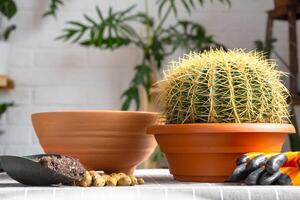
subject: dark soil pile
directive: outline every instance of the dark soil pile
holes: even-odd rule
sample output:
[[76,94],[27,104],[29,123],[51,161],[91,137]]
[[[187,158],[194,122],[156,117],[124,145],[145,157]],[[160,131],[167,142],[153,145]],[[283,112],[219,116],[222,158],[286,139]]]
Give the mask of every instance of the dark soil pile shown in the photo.
[[59,155],[55,156],[44,156],[37,161],[42,165],[49,168],[62,175],[66,178],[63,182],[62,180],[62,184],[70,185],[74,185],[76,181],[80,181],[84,176],[85,171],[86,171],[82,164],[80,163],[78,159],[75,159],[64,156],[60,156]]

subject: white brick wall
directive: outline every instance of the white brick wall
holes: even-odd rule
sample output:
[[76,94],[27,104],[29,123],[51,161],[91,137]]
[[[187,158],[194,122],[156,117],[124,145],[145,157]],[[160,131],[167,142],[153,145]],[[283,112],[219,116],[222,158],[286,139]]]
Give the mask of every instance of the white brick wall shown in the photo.
[[[10,42],[11,46],[9,60],[9,74],[16,82],[16,90],[0,93],[0,101],[7,101],[12,100],[17,104],[7,112],[0,121],[0,129],[6,131],[0,134],[0,154],[26,154],[42,152],[31,125],[30,114],[34,112],[73,109],[119,109],[121,104],[120,94],[127,86],[133,75],[133,66],[138,63],[141,58],[140,52],[133,47],[123,48],[114,52],[82,47],[76,45],[64,44],[60,41],[54,41],[55,37],[59,35],[67,20],[81,19],[84,12],[95,16],[95,5],[97,4],[105,11],[109,5],[113,5],[115,9],[122,9],[138,1],[138,9],[144,9],[143,1],[133,0],[122,1],[118,0],[65,0],[65,6],[60,10],[57,20],[50,18],[41,19],[42,12],[47,8],[48,0],[17,0],[19,11],[15,21],[19,27],[12,36]],[[266,19],[265,11],[272,8],[273,4],[272,0],[232,0],[232,6],[230,7],[217,3],[212,4],[208,3],[191,18],[206,26],[208,32],[214,35],[216,39],[229,47],[253,48],[253,40],[264,38]],[[275,22],[275,36],[279,41],[276,46],[285,59],[288,55],[287,30],[287,24],[280,22]],[[150,11],[154,13],[154,0],[150,0]],[[188,16],[182,12],[181,16]]]

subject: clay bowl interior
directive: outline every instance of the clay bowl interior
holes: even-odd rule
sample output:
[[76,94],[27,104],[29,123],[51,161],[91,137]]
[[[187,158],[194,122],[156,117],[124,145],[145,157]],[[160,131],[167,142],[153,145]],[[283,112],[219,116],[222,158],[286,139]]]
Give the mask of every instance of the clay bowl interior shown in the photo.
[[49,112],[32,114],[32,122],[40,143],[46,153],[59,153],[71,156],[78,159],[89,169],[102,170],[108,173],[121,171],[127,173],[132,174],[136,166],[143,161],[152,153],[156,146],[156,142],[153,136],[145,133],[148,126],[155,125],[158,121],[159,113],[126,111],[67,111],[65,112]]

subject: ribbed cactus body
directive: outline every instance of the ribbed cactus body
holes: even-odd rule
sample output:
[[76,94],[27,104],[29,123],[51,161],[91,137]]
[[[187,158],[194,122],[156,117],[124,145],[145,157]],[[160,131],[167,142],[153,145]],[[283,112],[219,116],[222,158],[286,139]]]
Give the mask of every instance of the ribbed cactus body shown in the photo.
[[249,52],[247,53],[242,50],[231,50],[226,52],[223,50],[212,50],[201,53],[191,53],[185,56],[177,62],[173,62],[170,68],[165,73],[164,79],[158,83],[160,94],[159,102],[166,117],[167,123],[195,123],[208,122],[215,123],[219,122],[234,123],[284,123],[288,122],[289,114],[287,101],[288,91],[281,81],[282,72],[277,70],[275,62],[265,59],[263,55],[255,52]]

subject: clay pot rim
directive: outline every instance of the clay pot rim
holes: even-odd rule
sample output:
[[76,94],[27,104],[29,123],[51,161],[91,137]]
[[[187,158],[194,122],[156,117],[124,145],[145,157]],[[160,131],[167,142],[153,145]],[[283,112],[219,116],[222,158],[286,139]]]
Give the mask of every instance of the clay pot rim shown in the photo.
[[292,124],[276,123],[191,123],[189,124],[173,124],[159,125],[151,126],[147,128],[147,134],[177,134],[210,133],[267,133],[290,133],[294,134],[296,132],[295,128]]
[[127,115],[159,115],[159,113],[158,112],[154,112],[136,111],[128,111],[110,110],[65,110],[63,111],[56,111],[42,112],[32,113],[31,116],[43,115],[56,114],[72,114],[76,113],[76,114],[80,113],[80,114],[84,113],[96,114],[94,113],[101,114],[110,114]]

